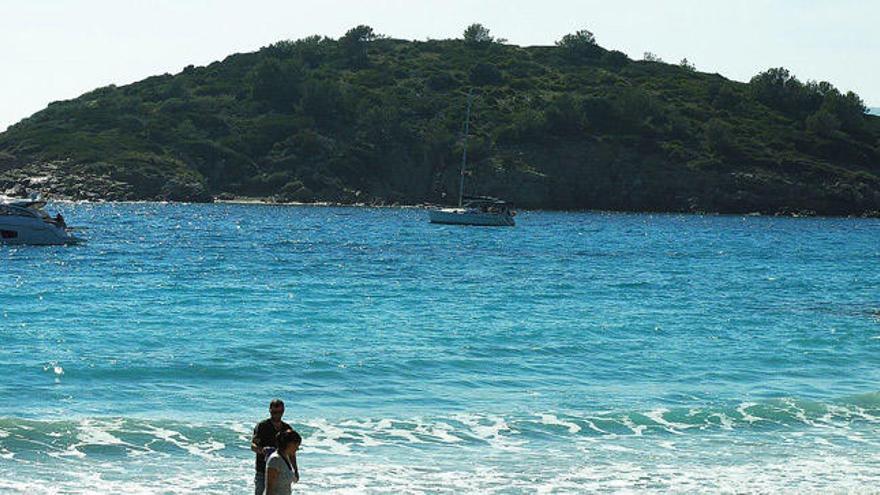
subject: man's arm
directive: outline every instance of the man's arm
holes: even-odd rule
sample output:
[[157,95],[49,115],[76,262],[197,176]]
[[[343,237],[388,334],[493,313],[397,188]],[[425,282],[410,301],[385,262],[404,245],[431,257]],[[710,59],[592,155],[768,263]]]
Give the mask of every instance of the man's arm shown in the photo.
[[254,453],[258,454],[262,454],[262,449],[260,445],[259,433],[259,429],[260,425],[259,424],[254,428],[254,432],[252,438],[251,445],[251,449]]

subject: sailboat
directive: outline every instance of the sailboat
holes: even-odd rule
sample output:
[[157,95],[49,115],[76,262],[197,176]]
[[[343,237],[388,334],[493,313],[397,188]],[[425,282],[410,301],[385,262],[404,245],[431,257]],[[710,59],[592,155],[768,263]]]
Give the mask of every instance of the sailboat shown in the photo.
[[469,124],[472,102],[472,90],[468,95],[464,134],[462,158],[460,173],[458,207],[436,208],[429,210],[430,223],[443,224],[484,226],[515,226],[514,216],[515,212],[510,204],[500,199],[487,196],[464,196],[464,185],[465,169],[467,161],[467,143],[469,132]]

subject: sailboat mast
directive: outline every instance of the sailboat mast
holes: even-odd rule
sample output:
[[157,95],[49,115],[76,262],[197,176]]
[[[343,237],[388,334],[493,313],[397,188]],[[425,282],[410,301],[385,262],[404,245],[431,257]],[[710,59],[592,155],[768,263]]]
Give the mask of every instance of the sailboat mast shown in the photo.
[[462,160],[460,172],[460,183],[459,192],[458,207],[461,208],[463,204],[463,199],[464,175],[467,157],[467,145],[469,133],[469,123],[472,101],[472,89],[470,89],[468,95],[466,117],[464,127],[464,132],[463,147]]

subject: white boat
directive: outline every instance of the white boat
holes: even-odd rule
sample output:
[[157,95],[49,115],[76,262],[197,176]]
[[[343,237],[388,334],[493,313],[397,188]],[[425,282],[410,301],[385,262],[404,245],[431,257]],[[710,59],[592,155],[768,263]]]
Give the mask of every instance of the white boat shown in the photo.
[[461,208],[438,208],[429,211],[430,222],[440,224],[487,226],[515,226],[515,211],[505,202],[496,198],[488,197],[466,197]]
[[460,173],[458,207],[437,207],[429,210],[430,223],[441,224],[485,226],[515,226],[514,216],[515,212],[511,205],[497,198],[483,196],[465,197],[463,193],[464,189],[464,174],[467,158],[467,143],[469,131],[469,124],[472,101],[472,93],[469,91],[466,118],[464,128],[464,134],[462,160]]
[[72,229],[66,225],[60,214],[53,218],[48,215],[43,209],[46,203],[38,199],[25,200],[21,199],[0,199],[0,244],[33,245],[55,245],[76,244],[84,240],[69,233]]

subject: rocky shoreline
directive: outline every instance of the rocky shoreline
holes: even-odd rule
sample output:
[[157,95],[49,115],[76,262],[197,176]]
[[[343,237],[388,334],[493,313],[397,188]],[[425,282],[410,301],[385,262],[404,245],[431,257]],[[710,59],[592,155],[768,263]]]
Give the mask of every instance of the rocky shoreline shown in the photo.
[[[102,175],[72,176],[57,173],[68,164],[65,160],[28,165],[10,170],[0,171],[0,194],[9,197],[30,197],[37,194],[46,199],[57,201],[82,202],[155,202],[190,203],[212,203],[275,206],[302,206],[333,207],[337,206],[383,208],[425,208],[437,206],[429,203],[408,204],[378,200],[370,201],[293,201],[273,196],[246,196],[224,193],[213,196],[198,195],[193,197],[165,198],[149,198],[139,197],[134,186]],[[814,211],[799,209],[784,209],[774,212],[753,212],[744,214],[740,212],[700,211],[612,210],[623,213],[691,214],[712,215],[807,217],[836,216],[818,214]],[[852,218],[880,218],[880,211],[871,211],[858,215],[838,216]]]
[[69,161],[51,161],[35,163],[7,168],[0,166],[0,191],[4,191],[6,196],[17,197],[26,197],[38,193],[47,198],[76,201],[126,201],[139,199],[134,188],[131,184],[112,179],[107,175],[92,174],[88,175],[75,175],[62,172],[71,165]]
[[[264,196],[251,196],[225,192],[212,195],[201,182],[168,181],[161,189],[161,194],[146,194],[135,184],[113,178],[109,173],[100,173],[98,167],[81,165],[69,160],[60,160],[33,162],[23,164],[7,153],[0,155],[0,194],[10,197],[29,197],[37,193],[46,199],[66,201],[111,202],[149,201],[196,203],[210,203],[214,202],[243,204],[387,207],[407,207],[416,208],[430,206],[431,201],[396,201],[352,190],[328,191],[325,195],[311,194],[306,198],[292,197],[288,194]],[[830,216],[880,218],[880,211],[867,211],[846,215],[830,215],[807,208],[785,206],[753,211],[716,211],[693,205],[685,209],[639,208],[595,208],[600,211],[708,214],[758,215],[799,217]],[[560,210],[531,204],[526,206],[530,209]]]

